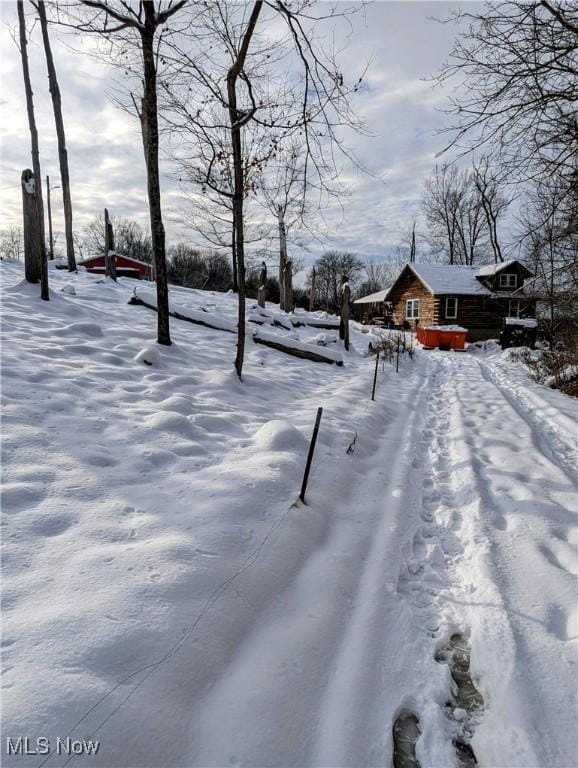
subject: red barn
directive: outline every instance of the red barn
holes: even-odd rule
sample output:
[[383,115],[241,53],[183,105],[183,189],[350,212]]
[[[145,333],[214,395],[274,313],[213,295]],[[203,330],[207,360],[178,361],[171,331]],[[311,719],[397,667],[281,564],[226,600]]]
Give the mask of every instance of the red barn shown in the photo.
[[[117,254],[116,259],[116,270],[117,276],[122,276],[151,281],[154,281],[154,269],[153,265],[131,257]],[[101,255],[79,261],[79,265],[85,267],[88,272],[105,275],[105,256]]]

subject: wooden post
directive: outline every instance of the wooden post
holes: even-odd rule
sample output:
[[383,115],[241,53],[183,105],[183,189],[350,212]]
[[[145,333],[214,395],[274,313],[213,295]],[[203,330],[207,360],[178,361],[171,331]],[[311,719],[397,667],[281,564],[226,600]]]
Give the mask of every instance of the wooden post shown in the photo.
[[314,311],[315,301],[315,294],[316,270],[313,266],[311,276],[311,282],[309,302],[309,311],[312,312]]
[[305,496],[310,470],[315,448],[321,417],[322,416],[323,408],[319,407],[317,411],[316,419],[313,433],[307,459],[302,485],[299,498],[305,505]]
[[114,235],[112,222],[110,221],[108,209],[104,208],[105,234],[105,276],[109,276],[115,281],[117,280],[116,269],[116,255],[114,249]]
[[294,308],[292,282],[292,261],[287,259],[285,260],[284,275],[284,288],[283,292],[284,304],[284,310],[287,312],[292,312]]
[[266,293],[267,271],[267,267],[265,262],[263,260],[259,276],[258,299],[258,304],[261,308],[265,308],[266,304]]
[[25,279],[31,283],[41,283],[41,299],[49,300],[47,268],[45,246],[43,239],[43,229],[40,220],[35,177],[31,169],[25,169],[22,173],[21,179],[23,203],[23,228],[25,271]]
[[400,335],[398,332],[397,342],[397,346],[396,365],[396,373],[398,373],[399,369],[399,364],[400,344]]
[[340,322],[339,337],[343,340],[346,351],[349,351],[349,313],[350,289],[346,274],[342,276],[341,298],[340,317]]
[[376,355],[376,361],[374,375],[373,383],[372,396],[371,398],[373,402],[375,399],[376,382],[377,380],[378,367],[380,352],[379,354],[379,350]]
[[48,214],[49,236],[49,256],[50,260],[54,260],[54,251],[53,232],[52,221],[50,187],[50,182],[48,174],[46,177],[47,197],[47,210]]
[[280,247],[279,278],[280,304],[280,309],[285,310],[286,308],[285,291],[285,271],[287,258],[286,233],[283,209],[279,204],[278,209],[279,239]]

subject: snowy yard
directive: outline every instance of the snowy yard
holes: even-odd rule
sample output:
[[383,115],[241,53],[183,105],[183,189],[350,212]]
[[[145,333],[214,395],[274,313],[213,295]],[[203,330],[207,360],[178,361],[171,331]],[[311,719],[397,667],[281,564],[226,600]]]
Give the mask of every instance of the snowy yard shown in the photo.
[[[367,337],[352,323],[352,349],[341,367],[301,360],[249,341],[243,385],[232,371],[236,335],[172,319],[173,347],[161,348],[153,341],[156,318],[151,309],[127,304],[136,282],[51,270],[51,302],[40,302],[37,286],[24,283],[21,265],[2,262],[3,550],[2,704],[4,737],[28,736],[34,748],[38,737],[99,740],[97,755],[8,756],[3,740],[3,765],[140,767],[151,766],[391,766],[393,722],[403,709],[417,714],[421,733],[415,750],[422,767],[452,768],[460,764],[454,740],[469,742],[480,767],[567,768],[576,765],[577,594],[578,548],[576,400],[531,381],[525,369],[493,346],[463,354],[417,351],[413,358],[380,369],[375,403],[370,400],[374,360],[365,356]],[[457,632],[471,647],[471,675],[484,704],[470,711],[445,707],[455,694],[449,667],[439,654]],[[171,302],[234,324],[235,296],[173,288]],[[306,505],[295,504],[317,406],[324,410]],[[266,332],[311,345],[320,340],[318,327],[276,328]],[[334,330],[325,330],[328,354],[337,350]]]

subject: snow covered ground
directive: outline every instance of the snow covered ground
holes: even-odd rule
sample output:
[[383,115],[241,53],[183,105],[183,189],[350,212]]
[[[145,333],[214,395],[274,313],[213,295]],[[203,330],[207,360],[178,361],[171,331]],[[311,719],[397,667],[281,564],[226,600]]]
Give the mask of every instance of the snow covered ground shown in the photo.
[[[38,287],[24,284],[21,265],[2,263],[3,553],[2,695],[3,765],[60,766],[391,766],[393,721],[403,708],[417,714],[421,733],[415,750],[422,766],[459,766],[454,743],[465,727],[446,707],[453,686],[448,665],[435,660],[453,633],[460,632],[471,645],[471,674],[485,704],[466,721],[480,766],[562,768],[576,765],[577,593],[578,551],[576,400],[531,382],[524,368],[493,348],[463,354],[419,351],[401,363],[399,375],[390,364],[380,369],[375,403],[370,400],[373,359],[364,357],[368,336],[352,329],[352,353],[343,353],[344,367],[300,360],[248,341],[245,382],[239,384],[232,369],[235,335],[173,319],[173,347],[160,349],[154,342],[155,317],[151,309],[127,305],[135,283],[51,270],[52,301],[40,302]],[[234,321],[235,297],[174,288],[172,303]],[[295,504],[316,409],[325,407],[306,505]],[[8,756],[6,737],[50,738],[49,755]],[[101,742],[96,756],[57,754],[58,737]],[[266,331],[312,346],[319,341],[319,328],[272,328]],[[324,330],[325,349],[339,352],[334,330]]]

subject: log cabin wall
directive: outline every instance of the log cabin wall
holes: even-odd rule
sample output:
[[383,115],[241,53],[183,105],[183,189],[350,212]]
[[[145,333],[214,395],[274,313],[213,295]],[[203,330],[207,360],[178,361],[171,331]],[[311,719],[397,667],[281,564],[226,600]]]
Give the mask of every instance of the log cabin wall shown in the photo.
[[430,325],[436,323],[436,310],[439,302],[407,266],[392,288],[387,298],[392,302],[394,322],[396,326],[402,326],[406,319],[406,300],[411,299],[419,299],[420,303],[419,312],[419,325]]

